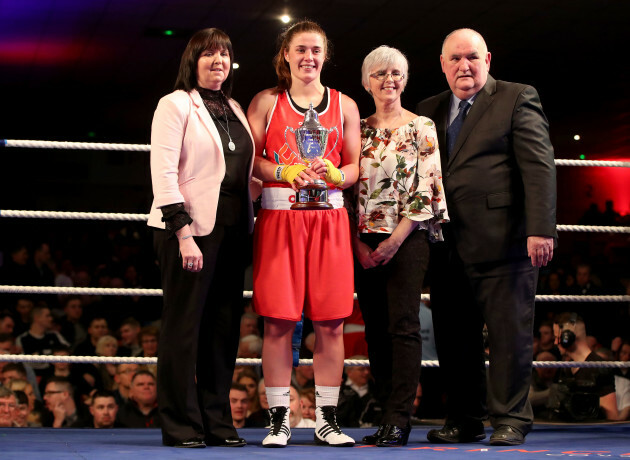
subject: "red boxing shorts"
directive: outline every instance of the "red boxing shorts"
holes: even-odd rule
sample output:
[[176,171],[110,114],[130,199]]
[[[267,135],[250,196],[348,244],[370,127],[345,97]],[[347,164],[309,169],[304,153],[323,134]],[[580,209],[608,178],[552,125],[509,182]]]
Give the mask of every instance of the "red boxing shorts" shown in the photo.
[[344,318],[352,314],[354,285],[353,272],[353,262],[347,211],[343,209],[305,211],[260,209],[255,226],[254,243],[253,303],[256,312],[263,316],[294,321],[300,321],[302,310],[312,321],[323,321]]

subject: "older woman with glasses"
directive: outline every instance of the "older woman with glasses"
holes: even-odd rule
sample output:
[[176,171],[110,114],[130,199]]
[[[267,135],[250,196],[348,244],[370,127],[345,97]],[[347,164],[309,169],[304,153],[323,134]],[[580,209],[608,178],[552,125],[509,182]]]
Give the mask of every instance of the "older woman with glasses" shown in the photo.
[[408,63],[401,51],[382,45],[365,58],[362,68],[362,85],[373,96],[376,112],[361,122],[362,143],[359,179],[355,185],[352,203],[356,231],[353,243],[354,256],[357,262],[356,286],[359,303],[365,323],[371,369],[375,382],[375,395],[383,408],[383,420],[376,433],[363,438],[363,442],[384,447],[406,445],[410,431],[410,419],[421,369],[421,344],[419,314],[422,284],[429,257],[429,239],[441,240],[439,224],[447,219],[441,176],[441,167],[435,125],[430,119],[417,116],[401,107],[401,95],[408,79]]

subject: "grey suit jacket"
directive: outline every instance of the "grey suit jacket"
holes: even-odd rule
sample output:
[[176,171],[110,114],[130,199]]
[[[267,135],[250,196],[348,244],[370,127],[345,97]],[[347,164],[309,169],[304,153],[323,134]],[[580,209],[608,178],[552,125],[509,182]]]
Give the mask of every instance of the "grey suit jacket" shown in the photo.
[[[550,141],[548,123],[542,109],[537,91],[532,86],[495,80],[489,75],[486,84],[479,92],[467,116],[450,157],[441,149],[445,194],[451,220],[449,245],[454,243],[464,263],[483,263],[527,255],[526,241],[528,236],[537,235],[557,238],[556,227],[556,176],[553,148]],[[435,120],[440,145],[446,145],[447,116],[451,94],[450,90],[418,103],[416,113]]]

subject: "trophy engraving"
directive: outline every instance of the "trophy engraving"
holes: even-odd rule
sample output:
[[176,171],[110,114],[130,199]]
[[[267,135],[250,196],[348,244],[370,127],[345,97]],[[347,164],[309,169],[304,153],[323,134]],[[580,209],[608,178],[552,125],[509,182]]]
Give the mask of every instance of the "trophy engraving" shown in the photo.
[[[287,126],[285,130],[285,140],[290,150],[301,158],[308,165],[318,158],[323,158],[333,151],[337,144],[340,135],[338,135],[332,148],[326,154],[326,150],[328,139],[328,135],[335,130],[339,134],[337,128],[328,129],[324,128],[318,120],[318,115],[311,102],[305,114],[303,122],[301,127],[296,129]],[[291,209],[309,210],[322,209],[332,209],[333,207],[328,201],[328,188],[325,182],[319,178],[303,186],[299,187],[296,197],[296,203],[291,206]],[[293,151],[287,139],[287,132],[289,131],[295,135],[298,152]]]

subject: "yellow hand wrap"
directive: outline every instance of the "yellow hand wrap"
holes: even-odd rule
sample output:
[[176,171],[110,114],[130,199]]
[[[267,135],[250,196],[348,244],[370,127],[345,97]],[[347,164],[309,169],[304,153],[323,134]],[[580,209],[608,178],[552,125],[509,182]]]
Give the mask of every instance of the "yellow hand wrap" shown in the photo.
[[341,186],[345,181],[345,174],[339,169],[334,166],[330,160],[324,158],[323,162],[324,161],[327,167],[327,172],[325,176],[326,181],[333,184],[337,186]]
[[303,164],[297,164],[293,165],[288,165],[283,168],[281,172],[281,179],[291,184],[299,174],[301,172],[307,169],[307,166]]

